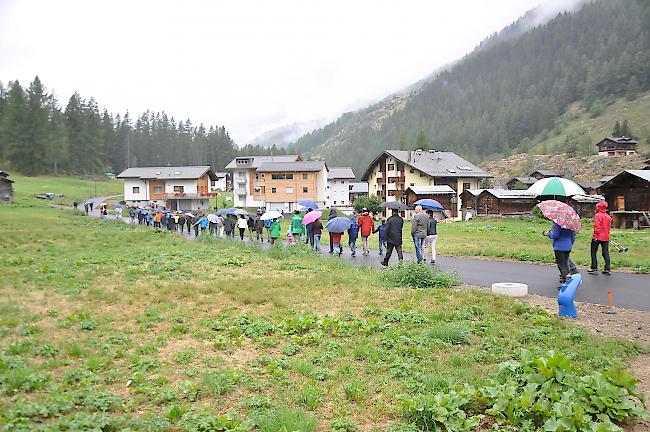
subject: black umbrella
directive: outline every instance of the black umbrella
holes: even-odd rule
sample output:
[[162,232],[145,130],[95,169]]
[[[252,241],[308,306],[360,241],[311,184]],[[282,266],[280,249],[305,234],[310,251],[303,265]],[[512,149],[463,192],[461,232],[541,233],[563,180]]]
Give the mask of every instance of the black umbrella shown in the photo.
[[391,201],[393,202],[387,202],[381,203],[380,207],[386,208],[400,210],[407,210],[408,208],[406,205],[396,201]]

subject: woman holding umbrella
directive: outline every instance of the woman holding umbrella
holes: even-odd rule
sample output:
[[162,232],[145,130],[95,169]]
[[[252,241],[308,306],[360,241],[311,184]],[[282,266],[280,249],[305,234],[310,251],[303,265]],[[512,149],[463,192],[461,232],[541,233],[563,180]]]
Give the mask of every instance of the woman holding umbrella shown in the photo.
[[575,240],[576,232],[581,229],[580,219],[576,212],[567,204],[554,200],[540,202],[538,206],[544,215],[555,223],[549,232],[544,234],[553,240],[553,247],[556,263],[560,272],[560,282],[564,283],[569,275],[577,273],[575,265],[570,259],[570,254]]

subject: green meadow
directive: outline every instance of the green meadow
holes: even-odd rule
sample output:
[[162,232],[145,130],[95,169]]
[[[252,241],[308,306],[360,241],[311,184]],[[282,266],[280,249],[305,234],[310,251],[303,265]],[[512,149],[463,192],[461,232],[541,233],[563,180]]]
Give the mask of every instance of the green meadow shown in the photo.
[[[318,257],[302,247],[263,249],[205,237],[190,242],[172,233],[95,219],[27,197],[41,186],[31,185],[27,193],[19,183],[17,204],[0,207],[0,429],[11,431],[239,431],[244,430],[279,431],[540,430],[560,423],[573,425],[571,430],[614,430],[644,413],[635,395],[634,380],[625,372],[631,360],[648,349],[636,343],[594,336],[582,327],[509,299],[460,286],[455,276],[412,264],[384,272],[351,267],[344,262]],[[83,196],[71,186],[65,196]]]

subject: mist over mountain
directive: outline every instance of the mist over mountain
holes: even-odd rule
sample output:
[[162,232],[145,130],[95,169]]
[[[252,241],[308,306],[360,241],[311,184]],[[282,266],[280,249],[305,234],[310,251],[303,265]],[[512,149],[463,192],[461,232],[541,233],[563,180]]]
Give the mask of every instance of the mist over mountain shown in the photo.
[[307,134],[295,142],[295,149],[308,157],[324,158],[334,165],[345,163],[360,172],[377,153],[387,148],[431,148],[454,151],[474,161],[525,151],[534,137],[554,128],[558,119],[570,104],[580,101],[586,109],[598,111],[614,97],[650,88],[650,36],[647,24],[650,20],[650,3],[642,0],[597,0],[565,3],[565,12],[557,14],[550,8],[532,10],[514,23],[479,44],[473,52],[433,76],[364,109],[343,115],[335,121]]

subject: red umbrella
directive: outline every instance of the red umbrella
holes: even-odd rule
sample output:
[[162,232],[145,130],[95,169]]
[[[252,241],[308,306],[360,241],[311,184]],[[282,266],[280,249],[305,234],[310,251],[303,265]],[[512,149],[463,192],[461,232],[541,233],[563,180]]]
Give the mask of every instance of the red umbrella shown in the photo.
[[572,207],[567,204],[554,200],[548,200],[539,203],[538,206],[544,215],[546,217],[559,225],[563,228],[575,231],[581,231],[581,226],[580,217]]

